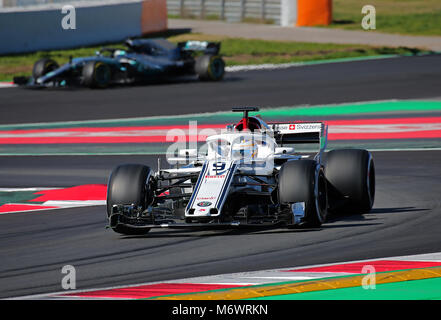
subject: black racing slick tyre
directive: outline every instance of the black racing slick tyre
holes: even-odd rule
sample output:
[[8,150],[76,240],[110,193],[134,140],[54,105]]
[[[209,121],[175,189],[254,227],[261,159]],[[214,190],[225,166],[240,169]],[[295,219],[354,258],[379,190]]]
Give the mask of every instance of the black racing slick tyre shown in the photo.
[[221,57],[216,55],[203,55],[196,58],[195,65],[195,72],[198,76],[200,80],[205,81],[218,81],[222,79],[224,75],[225,71],[225,63]]
[[104,88],[108,87],[111,81],[112,76],[112,72],[110,66],[104,62],[100,61],[89,61],[83,66],[82,75],[83,81],[82,79],[84,85],[90,88]]
[[36,79],[47,74],[48,73],[59,68],[59,66],[55,60],[47,58],[44,58],[39,60],[34,64],[32,74],[34,79]]
[[326,154],[325,165],[325,176],[328,182],[330,202],[329,204],[331,213],[351,213],[356,214],[369,212],[373,207],[375,195],[375,170],[374,161],[371,153],[366,150],[358,149],[341,149],[331,151]]
[[323,170],[314,160],[297,160],[286,162],[281,168],[278,178],[278,195],[280,204],[291,204],[301,202],[305,202],[305,209],[303,221],[301,225],[307,227],[318,227],[325,222],[327,215],[327,186]]
[[143,228],[136,228],[117,223],[112,223],[113,205],[133,205],[136,207],[141,207],[142,210],[145,210],[152,200],[152,194],[149,185],[149,179],[151,172],[150,168],[146,166],[138,164],[125,164],[117,167],[113,170],[108,181],[107,192],[107,216],[111,221],[110,225],[115,232],[123,234],[143,234],[149,231]]

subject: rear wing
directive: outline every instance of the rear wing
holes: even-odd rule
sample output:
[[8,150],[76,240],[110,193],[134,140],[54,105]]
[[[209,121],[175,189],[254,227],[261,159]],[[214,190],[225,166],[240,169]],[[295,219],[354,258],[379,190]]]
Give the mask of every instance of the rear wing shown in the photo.
[[179,42],[178,45],[179,48],[184,51],[196,51],[203,52],[206,54],[218,54],[220,50],[221,44],[220,42],[197,41],[186,41],[184,42]]
[[327,135],[328,129],[327,125],[323,122],[290,122],[288,123],[270,123],[268,124],[274,132],[274,137],[277,143],[282,146],[285,144],[309,144],[316,143],[320,145],[320,150],[322,151],[326,148],[327,142]]

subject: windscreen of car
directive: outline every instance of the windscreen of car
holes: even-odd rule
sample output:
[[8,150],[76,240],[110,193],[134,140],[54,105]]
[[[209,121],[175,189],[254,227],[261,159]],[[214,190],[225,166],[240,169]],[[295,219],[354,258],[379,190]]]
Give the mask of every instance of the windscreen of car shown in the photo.
[[216,156],[218,156],[224,158],[229,158],[230,155],[231,145],[229,141],[224,139],[218,139],[211,141],[208,143],[209,147],[209,149],[215,152]]

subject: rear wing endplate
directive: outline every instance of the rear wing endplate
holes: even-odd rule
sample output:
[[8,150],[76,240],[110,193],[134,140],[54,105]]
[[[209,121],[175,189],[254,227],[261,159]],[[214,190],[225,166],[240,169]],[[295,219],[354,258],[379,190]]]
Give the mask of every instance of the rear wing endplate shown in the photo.
[[277,143],[282,146],[285,144],[294,144],[315,143],[320,144],[320,149],[323,150],[326,148],[327,140],[327,125],[323,122],[291,122],[289,123],[270,123],[269,125],[274,132],[274,137]]

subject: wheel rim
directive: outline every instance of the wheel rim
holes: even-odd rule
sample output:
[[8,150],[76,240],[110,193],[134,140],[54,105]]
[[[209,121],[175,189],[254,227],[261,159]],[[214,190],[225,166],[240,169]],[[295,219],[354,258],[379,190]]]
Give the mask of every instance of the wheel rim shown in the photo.
[[107,85],[110,80],[110,70],[107,65],[100,63],[96,65],[95,70],[95,77],[94,77],[96,82],[99,86],[103,86]]
[[214,58],[211,62],[210,71],[211,74],[213,79],[219,79],[223,76],[224,68],[224,64],[222,60],[218,58]]

